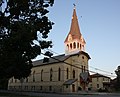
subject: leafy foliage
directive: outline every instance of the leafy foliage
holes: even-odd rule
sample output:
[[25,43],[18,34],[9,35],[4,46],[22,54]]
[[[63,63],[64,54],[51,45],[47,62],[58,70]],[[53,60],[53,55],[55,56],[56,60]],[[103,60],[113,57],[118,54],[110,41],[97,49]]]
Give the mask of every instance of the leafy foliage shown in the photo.
[[[52,43],[51,41],[47,41],[46,39],[48,36],[48,34],[52,28],[52,26],[54,23],[50,21],[46,15],[49,11],[47,9],[48,7],[53,5],[54,4],[54,0],[7,0],[3,0],[2,4],[0,6],[4,3],[6,3],[7,6],[6,6],[5,10],[0,12],[0,79],[4,78],[8,78],[13,77],[19,79],[27,77],[31,73],[32,63],[32,58],[33,60],[36,56],[41,54],[41,49],[52,47]],[[38,35],[41,37],[40,39],[38,36]]]
[[117,80],[115,84],[115,87],[117,91],[120,91],[120,66],[118,66],[116,70],[115,71],[115,72],[117,76],[116,80],[117,78]]

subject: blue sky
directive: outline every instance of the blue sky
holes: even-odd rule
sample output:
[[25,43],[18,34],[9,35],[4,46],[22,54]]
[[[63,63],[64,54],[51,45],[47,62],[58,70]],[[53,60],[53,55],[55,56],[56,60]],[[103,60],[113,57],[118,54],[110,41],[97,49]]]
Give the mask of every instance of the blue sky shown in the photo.
[[[73,13],[73,3],[76,3],[76,10],[78,18],[80,29],[83,36],[86,42],[86,52],[88,52],[91,57],[91,60],[89,61],[89,65],[93,67],[113,73],[115,73],[114,72],[118,65],[120,65],[120,19],[120,0],[55,0],[54,6],[49,9],[49,11],[50,11],[48,15],[49,17],[55,24],[49,35],[49,40],[50,38],[53,42],[53,46],[52,50],[58,54],[63,54],[64,52],[64,41],[68,34],[70,29],[72,15]],[[90,67],[90,70],[92,70],[99,73],[100,71]],[[104,74],[105,73],[106,74],[105,72],[101,72]],[[108,74],[110,74],[110,73],[106,73]],[[81,17],[82,15],[82,19]]]
[[[110,73],[108,73],[102,72],[96,69],[95,68],[99,68],[99,69],[113,73],[115,73],[114,72],[118,65],[120,65],[120,19],[120,0],[55,0],[53,7],[49,8],[50,13],[49,11],[48,17],[55,23],[49,35],[49,39],[53,41],[53,47],[51,50],[55,52],[57,52],[53,55],[63,54],[64,52],[65,47],[64,46],[64,41],[68,34],[70,29],[71,22],[73,11],[73,3],[77,4],[76,5],[76,10],[78,18],[80,29],[83,36],[86,42],[86,51],[91,57],[90,61],[89,62],[89,69],[96,72],[104,74],[109,74],[110,76]],[[40,58],[42,57],[37,57],[37,61]],[[91,66],[94,67],[94,68],[91,68]],[[82,19],[81,17],[82,15]]]

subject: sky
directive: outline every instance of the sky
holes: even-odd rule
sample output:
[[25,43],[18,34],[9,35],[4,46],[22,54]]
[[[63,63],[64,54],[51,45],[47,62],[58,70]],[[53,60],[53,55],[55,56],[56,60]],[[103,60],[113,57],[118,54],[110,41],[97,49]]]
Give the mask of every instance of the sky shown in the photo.
[[[74,6],[73,5],[75,2],[76,6],[76,11],[80,28],[80,30],[86,42],[86,52],[90,55],[91,59],[89,61],[89,69],[98,73],[114,76],[115,74],[115,72],[114,72],[120,64],[120,32],[120,0],[55,0],[55,2],[53,6],[49,8],[49,13],[48,15],[49,19],[55,23],[50,33],[49,32],[49,37],[48,39],[52,40],[53,44],[53,47],[50,49],[55,52],[54,55],[64,54],[65,52],[64,41],[68,34],[70,29],[71,22],[73,11]],[[38,60],[42,57],[38,57],[34,60]],[[105,72],[103,72],[99,70],[103,70]]]
[[[86,42],[86,52],[90,55],[91,59],[89,61],[89,69],[98,73],[100,72],[101,73],[108,75],[114,76],[115,74],[115,72],[114,72],[117,68],[118,65],[120,65],[120,19],[120,0],[55,0],[53,7],[49,8],[49,12],[50,11],[48,15],[50,19],[51,20],[55,23],[49,35],[49,39],[52,40],[53,44],[53,48],[51,50],[55,52],[54,55],[64,54],[65,52],[65,50],[64,41],[68,34],[70,29],[71,22],[73,11],[73,3],[77,4],[76,5],[76,11],[80,28],[82,34]],[[104,70],[105,72],[100,71],[100,70]]]

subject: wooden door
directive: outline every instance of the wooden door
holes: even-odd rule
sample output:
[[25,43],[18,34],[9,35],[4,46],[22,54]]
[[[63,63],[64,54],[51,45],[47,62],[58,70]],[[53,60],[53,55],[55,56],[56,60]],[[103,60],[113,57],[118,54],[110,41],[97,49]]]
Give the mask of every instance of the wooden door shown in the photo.
[[75,85],[73,83],[72,88],[72,92],[75,92]]

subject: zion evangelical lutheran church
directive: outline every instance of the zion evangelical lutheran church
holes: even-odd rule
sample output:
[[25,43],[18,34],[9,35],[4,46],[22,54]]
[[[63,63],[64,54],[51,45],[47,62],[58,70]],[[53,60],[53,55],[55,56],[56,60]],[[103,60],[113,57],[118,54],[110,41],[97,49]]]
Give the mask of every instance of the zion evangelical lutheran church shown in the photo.
[[77,18],[76,11],[75,7],[74,6],[72,20],[71,24],[70,31],[67,36],[64,42],[65,46],[65,54],[59,55],[49,59],[49,62],[43,62],[43,60],[44,59],[33,62],[33,66],[31,74],[28,78],[19,80],[12,78],[9,81],[8,86],[8,90],[32,91],[45,92],[76,92],[79,90],[85,90],[88,84],[89,73],[88,72],[88,61],[90,58],[90,56],[85,51],[85,45],[86,43],[80,31],[80,30]]

